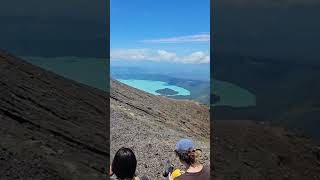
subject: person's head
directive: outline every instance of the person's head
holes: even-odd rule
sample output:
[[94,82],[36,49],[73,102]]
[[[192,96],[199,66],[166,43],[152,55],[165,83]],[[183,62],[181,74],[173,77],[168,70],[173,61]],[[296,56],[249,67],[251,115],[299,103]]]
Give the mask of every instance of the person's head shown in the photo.
[[201,154],[201,150],[200,149],[196,149],[195,146],[191,140],[187,139],[181,139],[176,143],[175,152],[176,154],[179,158],[182,163],[188,166],[191,166],[199,163],[199,158]]
[[122,147],[116,153],[112,163],[112,171],[118,178],[123,179],[130,178],[134,178],[137,164],[137,161],[135,156],[132,150],[131,149]]

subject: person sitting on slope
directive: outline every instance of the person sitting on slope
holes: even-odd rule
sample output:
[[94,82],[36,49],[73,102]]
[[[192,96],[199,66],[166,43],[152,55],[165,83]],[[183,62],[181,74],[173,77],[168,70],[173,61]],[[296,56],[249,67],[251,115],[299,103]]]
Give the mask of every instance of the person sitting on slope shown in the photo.
[[[174,178],[174,180],[210,180],[210,168],[203,165],[199,162],[199,160],[202,151],[200,149],[196,149],[195,146],[191,140],[187,139],[181,139],[176,143],[175,152],[177,156],[178,156],[180,161],[186,168],[185,172],[177,177]],[[171,180],[173,180],[170,173],[169,178]]]
[[144,176],[140,178],[135,175],[136,168],[137,164],[137,161],[135,155],[131,149],[122,147],[117,151],[115,155],[111,166],[109,175],[111,180],[149,180],[148,178]]

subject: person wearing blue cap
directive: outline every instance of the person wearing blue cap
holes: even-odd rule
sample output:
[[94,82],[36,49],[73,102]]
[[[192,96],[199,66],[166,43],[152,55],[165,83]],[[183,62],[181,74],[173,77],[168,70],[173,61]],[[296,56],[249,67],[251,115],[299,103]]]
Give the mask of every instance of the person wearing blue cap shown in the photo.
[[210,171],[209,167],[207,167],[200,163],[199,159],[201,155],[201,149],[197,149],[192,140],[188,139],[181,139],[176,143],[175,150],[176,155],[178,156],[180,161],[186,168],[185,173],[173,179],[176,180],[209,180],[210,178]]

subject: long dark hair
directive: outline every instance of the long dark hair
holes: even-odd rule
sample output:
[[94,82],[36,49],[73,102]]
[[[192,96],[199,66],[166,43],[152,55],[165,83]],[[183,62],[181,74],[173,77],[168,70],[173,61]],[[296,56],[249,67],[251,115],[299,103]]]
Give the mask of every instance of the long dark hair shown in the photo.
[[135,156],[132,150],[131,149],[122,147],[116,153],[112,163],[112,170],[113,172],[118,178],[123,179],[131,178],[132,179],[134,178],[137,164],[137,161]]

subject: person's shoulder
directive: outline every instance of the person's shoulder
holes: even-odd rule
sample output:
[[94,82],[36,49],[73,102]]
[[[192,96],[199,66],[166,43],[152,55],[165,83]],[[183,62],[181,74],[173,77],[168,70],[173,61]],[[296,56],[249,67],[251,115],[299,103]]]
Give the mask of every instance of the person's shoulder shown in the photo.
[[[203,166],[203,168],[200,172],[196,173],[198,177],[199,176],[205,176],[207,179],[207,176],[210,180],[210,166]],[[182,174],[174,179],[175,180],[183,180],[187,178],[189,179],[190,178],[196,178],[193,176],[188,176],[188,173],[183,173],[185,174]]]
[[186,175],[185,174],[181,174],[181,175],[175,178],[174,180],[183,180],[185,176],[186,178]]

